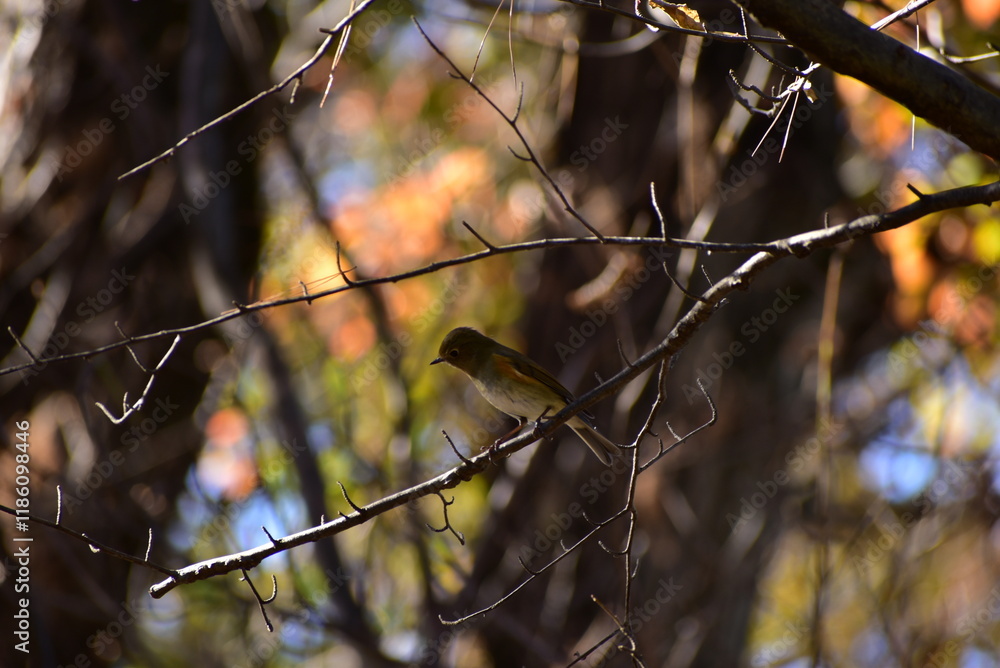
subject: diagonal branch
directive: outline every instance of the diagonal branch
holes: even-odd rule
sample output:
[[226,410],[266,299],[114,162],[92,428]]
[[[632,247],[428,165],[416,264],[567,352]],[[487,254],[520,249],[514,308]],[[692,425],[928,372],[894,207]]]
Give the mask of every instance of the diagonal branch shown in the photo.
[[[414,503],[422,498],[457,486],[485,470],[492,463],[493,453],[485,451],[464,463],[434,478],[361,507],[355,506],[357,510],[315,527],[281,538],[242,552],[200,562],[175,571],[171,576],[150,588],[150,594],[155,598],[161,597],[179,585],[207,579],[214,576],[257,566],[267,557],[296,547],[338,534],[367,522],[373,518],[395,508]],[[523,448],[534,440],[522,436],[517,439]]]

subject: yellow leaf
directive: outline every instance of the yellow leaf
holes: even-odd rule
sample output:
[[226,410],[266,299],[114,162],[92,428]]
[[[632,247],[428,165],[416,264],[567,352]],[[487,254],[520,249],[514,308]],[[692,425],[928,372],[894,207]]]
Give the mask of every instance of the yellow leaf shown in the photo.
[[989,218],[976,225],[973,235],[973,245],[976,253],[983,262],[989,264],[995,263],[1000,257],[1000,221],[993,218]]
[[701,20],[697,11],[683,4],[668,3],[661,0],[650,0],[650,5],[667,13],[674,22],[679,26],[687,29],[705,31],[705,27]]

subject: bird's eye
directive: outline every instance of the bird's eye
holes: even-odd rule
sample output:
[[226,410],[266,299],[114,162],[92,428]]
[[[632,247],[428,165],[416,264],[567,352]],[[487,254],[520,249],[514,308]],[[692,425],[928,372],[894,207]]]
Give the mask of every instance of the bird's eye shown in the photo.
[[452,348],[448,353],[449,357],[455,358],[459,356],[459,352],[457,348]]

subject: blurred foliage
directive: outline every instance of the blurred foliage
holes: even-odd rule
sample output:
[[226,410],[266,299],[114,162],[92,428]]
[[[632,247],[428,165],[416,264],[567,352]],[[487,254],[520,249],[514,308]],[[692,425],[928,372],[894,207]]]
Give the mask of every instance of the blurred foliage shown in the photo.
[[[496,112],[464,84],[449,77],[444,64],[417,35],[406,8],[382,26],[383,8],[355,24],[353,42],[338,68],[332,94],[324,108],[302,105],[294,141],[303,146],[323,208],[319,227],[282,187],[266,190],[268,221],[258,278],[261,299],[299,294],[299,281],[312,293],[341,285],[333,239],[340,243],[343,264],[352,278],[397,273],[483,248],[459,223],[465,219],[494,244],[537,236],[544,195],[527,167],[506,149],[514,137],[503,129]],[[532,258],[502,256],[469,268],[424,276],[373,290],[265,312],[262,322],[280,341],[309,416],[311,441],[325,480],[342,482],[353,503],[368,503],[429,476],[458,461],[439,432],[444,427],[464,454],[475,453],[509,428],[450,369],[428,367],[446,330],[468,322],[508,339],[520,314]],[[266,433],[275,397],[265,374],[255,373],[258,362],[249,355],[208,425],[234,414],[222,443],[202,451],[196,497],[203,523],[185,529],[206,538],[196,549],[202,558],[259,543],[262,520],[271,532],[290,533],[318,520],[304,515],[289,456],[299,444],[280,443]],[[420,627],[422,566],[412,532],[442,525],[440,501],[432,497],[345,534],[340,542],[347,564],[344,583],[369,605],[374,622],[396,654],[419,656],[413,629]],[[420,15],[426,29],[509,114],[518,105],[506,44],[498,33],[483,42],[484,26],[448,15],[455,5]],[[552,120],[545,117],[546,90],[554,84],[558,62],[551,48],[518,39],[518,61],[538,63],[517,73],[524,94],[522,112],[543,137],[552,133]],[[307,622],[322,614],[310,592],[324,583],[304,549],[253,574],[261,591],[267,590],[265,574],[275,572],[282,583],[295,582],[295,597]],[[446,493],[451,521],[472,544],[479,542],[488,483],[478,479]],[[426,535],[434,585],[455,592],[472,566],[470,553],[455,550],[450,533]],[[307,55],[305,36],[292,31],[281,52],[285,69]],[[233,449],[242,441],[255,443],[255,468],[235,467]],[[316,101],[327,81],[313,73],[298,96]],[[267,663],[281,666],[297,644],[281,638]],[[350,511],[337,485],[327,486],[329,508]],[[343,3],[329,3],[311,12],[330,23]],[[566,19],[559,13],[533,19],[543,30]],[[335,659],[319,650],[325,642],[309,650],[320,666]],[[206,464],[214,450],[224,450],[224,466]],[[211,530],[219,516],[234,518],[224,531]],[[260,623],[251,613],[245,621],[251,633]],[[171,636],[162,634],[154,644],[173,645]]]
[[[797,266],[750,296],[771,303],[773,290],[792,285],[807,301],[716,386],[724,424],[643,478],[636,501],[642,523],[634,605],[674,606],[636,634],[648,665],[707,665],[716,650],[752,666],[975,666],[1000,664],[1000,501],[994,464],[1000,431],[997,311],[1000,222],[991,206],[942,212],[847,248],[839,316],[860,326],[837,325],[830,411],[813,410],[819,379],[815,357],[827,259]],[[705,195],[683,180],[700,169],[713,170],[700,186],[713,193],[743,144],[756,145],[768,126],[748,123],[744,134],[691,151],[690,169],[667,167],[682,160],[675,136],[649,133],[617,164],[577,170],[571,157],[587,122],[602,128],[608,119],[580,92],[593,83],[613,109],[615,84],[632,85],[640,97],[663,75],[672,96],[690,94],[698,126],[723,121],[710,100],[730,95],[723,76],[692,82],[678,65],[685,46],[658,51],[651,33],[624,18],[595,19],[566,3],[518,4],[509,35],[506,6],[488,30],[494,7],[463,2],[417,3],[387,0],[358,20],[323,107],[332,51],[302,78],[291,127],[253,166],[260,190],[243,203],[263,219],[250,285],[253,300],[267,300],[334,288],[351,279],[404,272],[484,248],[461,223],[466,222],[492,244],[583,234],[515,151],[517,139],[489,105],[450,73],[409,20],[415,13],[427,32],[508,115],[516,111],[536,151],[603,231],[658,234],[647,206],[650,174],[671,184],[662,201],[670,224],[686,234]],[[180,467],[168,507],[136,519],[165,522],[160,555],[174,567],[251,548],[267,540],[315,525],[299,455],[308,451],[322,477],[325,509],[344,513],[435,475],[458,461],[441,430],[462,454],[476,453],[511,428],[455,369],[428,366],[445,331],[470,324],[522,350],[553,354],[552,335],[570,332],[617,286],[633,282],[588,352],[564,366],[579,388],[590,387],[590,373],[619,365],[614,336],[630,354],[662,329],[670,285],[664,277],[636,280],[645,255],[510,254],[369,289],[255,313],[193,346],[204,386],[192,382],[185,417],[191,461]],[[516,559],[601,473],[543,442],[454,490],[422,500],[336,537],[343,568],[325,573],[315,544],[266,560],[249,575],[266,598],[276,577],[278,597],[266,610],[276,629],[266,632],[257,603],[234,574],[182,587],[160,600],[148,600],[149,574],[129,575],[125,600],[141,601],[139,624],[115,631],[113,612],[87,623],[91,641],[79,651],[96,665],[358,666],[379,664],[504,666],[506,656],[531,656],[537,665],[563,665],[616,627],[589,595],[621,615],[621,565],[596,545],[520,594],[524,606],[453,628],[439,624],[499,597],[527,575]],[[797,191],[790,175],[815,158],[821,139],[791,135],[788,164],[763,167],[720,217],[718,241],[746,233],[767,240],[820,225],[820,208],[836,223],[902,206],[921,194],[996,180],[995,165],[851,78],[833,76],[838,110],[817,133],[834,145],[836,202]],[[315,6],[285,2],[250,2],[268,75],[276,81],[307,59],[350,3],[327,1]],[[929,47],[964,57],[984,52],[1000,10],[988,0],[941,0],[919,13]],[[762,303],[747,299],[673,369],[666,418],[697,423],[698,414],[679,400],[695,366],[726,347]],[[289,436],[274,413],[286,395],[260,337],[274,340],[305,418],[306,442]],[[83,426],[82,399],[52,394],[25,407],[36,425]],[[617,75],[577,69],[588,46],[639,54],[648,70],[622,68]],[[601,418],[631,435],[651,393],[648,385],[623,393]],[[344,622],[337,591],[348,591],[378,638],[372,648]],[[904,3],[846,2],[845,9],[870,24]],[[740,68],[745,48],[714,44],[704,59]],[[995,60],[963,66],[994,91],[998,83]],[[674,572],[683,584],[682,595],[667,604],[653,593]],[[78,435],[43,437],[70,453],[82,451]],[[94,374],[121,396],[111,361]],[[890,34],[913,44],[912,23],[901,23]],[[625,653],[611,648],[607,665],[630,665]],[[209,317],[220,302],[197,295]],[[447,515],[466,543],[441,528]],[[27,290],[38,299],[48,284],[39,279]],[[680,120],[665,112],[656,131]],[[552,624],[539,629],[527,608]],[[169,280],[169,262],[152,276]],[[858,303],[876,300],[876,317]],[[719,165],[711,152],[727,145]],[[874,265],[892,278],[880,284]]]

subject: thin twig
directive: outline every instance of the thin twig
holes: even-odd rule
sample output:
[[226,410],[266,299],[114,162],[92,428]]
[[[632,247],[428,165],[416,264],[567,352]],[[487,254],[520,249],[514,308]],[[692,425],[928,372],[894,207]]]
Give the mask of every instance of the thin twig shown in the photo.
[[[130,405],[128,401],[128,392],[123,395],[123,415],[119,418],[114,417],[108,408],[102,402],[95,402],[97,406],[113,424],[120,424],[137,411],[141,409],[152,387],[157,374],[164,366],[175,350],[181,340],[181,336],[177,334],[172,343],[159,362],[149,374],[149,378],[139,399]],[[146,373],[146,368],[139,361],[129,344],[133,339],[129,338],[125,343],[126,348],[128,349],[137,365]]]
[[497,247],[492,244],[488,241],[479,233],[467,222],[463,220],[462,222],[463,226],[484,245],[488,250],[492,251],[496,251]]
[[247,569],[241,569],[243,574],[241,579],[247,583],[258,605],[268,631],[273,632],[274,628],[266,612],[265,606],[271,603],[276,599],[277,593],[277,585],[276,576],[272,574],[272,583],[273,589],[272,594],[268,599],[263,599],[260,595],[249,576]]
[[[328,77],[327,83],[319,104],[319,108],[323,108],[333,85],[334,75],[344,52],[347,46],[352,28],[352,24],[348,24],[341,32],[337,48],[336,48]],[[349,9],[349,13],[355,9],[356,0],[351,0]],[[300,78],[295,81],[300,81]]]
[[313,56],[280,82],[259,93],[243,103],[184,136],[181,140],[167,150],[122,174],[118,177],[119,181],[145,170],[157,163],[173,157],[177,151],[190,141],[209,130],[227,121],[251,107],[261,100],[282,90],[294,82],[298,82],[304,73],[320,61],[325,54],[335,36],[350,25],[375,0],[364,0],[332,29],[322,30],[327,36]]
[[345,499],[354,511],[361,513],[363,509],[354,503],[349,496],[344,485],[340,481],[336,481],[339,486]]
[[[418,20],[414,16],[413,21],[419,31],[432,50],[451,68],[453,76],[463,81],[492,108],[497,112],[517,136],[527,154],[522,159],[532,163],[562,203],[565,210],[597,238],[603,242],[606,238],[583,217],[569,201],[562,189],[538,158],[517,122],[523,95],[523,87],[519,98],[519,102],[517,110],[514,116],[508,116],[489,95],[469,77],[465,75],[457,65],[427,34]],[[511,149],[511,153],[517,154]]]
[[442,433],[455,454],[463,463],[467,464],[471,461],[460,452],[455,444],[451,438],[444,429]]
[[19,520],[33,522],[54,529],[88,545],[92,552],[96,554],[103,553],[121,560],[148,568],[170,577],[176,576],[177,572],[149,561],[148,558],[140,558],[107,545],[91,538],[84,533],[75,531],[62,524],[58,514],[55,522],[33,515],[18,514],[15,509],[0,504],[0,511],[14,516]]
[[871,26],[872,30],[880,31],[885,27],[895,22],[906,18],[926,6],[935,1],[933,0],[910,0],[905,7],[883,18]]
[[18,336],[14,331],[12,327],[8,326],[7,330],[19,347],[27,354],[32,361],[32,364],[27,366],[32,366],[43,363],[39,359]]
[[429,529],[437,533],[442,533],[447,530],[458,540],[461,545],[465,545],[465,538],[463,533],[456,530],[451,523],[448,513],[448,507],[455,503],[454,497],[449,501],[438,491],[437,495],[440,499],[443,505],[444,527],[437,528],[428,523],[425,523]]

